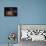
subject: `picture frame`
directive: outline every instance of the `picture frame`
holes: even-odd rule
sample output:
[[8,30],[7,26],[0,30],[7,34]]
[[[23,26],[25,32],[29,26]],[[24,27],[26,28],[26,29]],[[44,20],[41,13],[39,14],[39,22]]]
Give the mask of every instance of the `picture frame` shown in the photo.
[[17,14],[17,7],[4,7],[4,16],[17,16],[18,12]]

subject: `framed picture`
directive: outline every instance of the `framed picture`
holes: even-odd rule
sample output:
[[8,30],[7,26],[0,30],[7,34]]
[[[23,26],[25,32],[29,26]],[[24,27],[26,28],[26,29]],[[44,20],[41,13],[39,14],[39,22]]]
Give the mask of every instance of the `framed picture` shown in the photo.
[[4,10],[4,16],[17,16],[17,7],[5,7]]

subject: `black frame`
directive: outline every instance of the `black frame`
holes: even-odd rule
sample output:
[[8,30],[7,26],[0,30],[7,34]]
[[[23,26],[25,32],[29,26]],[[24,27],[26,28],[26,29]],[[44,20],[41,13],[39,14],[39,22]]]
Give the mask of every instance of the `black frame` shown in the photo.
[[[17,7],[4,7],[4,16],[8,16],[10,15],[6,15],[7,10],[8,11],[12,11],[13,13],[14,14],[9,16],[17,16]],[[14,11],[15,11],[15,12],[14,13]]]

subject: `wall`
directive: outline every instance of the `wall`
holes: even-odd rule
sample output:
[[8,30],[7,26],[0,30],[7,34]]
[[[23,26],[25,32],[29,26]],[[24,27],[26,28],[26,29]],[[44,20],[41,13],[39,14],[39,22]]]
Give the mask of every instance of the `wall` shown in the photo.
[[[0,44],[7,44],[8,42],[8,34],[11,32],[16,32],[16,34],[18,34],[17,31],[18,32],[17,28],[17,24],[20,22],[18,21],[19,19],[18,15],[17,17],[5,17],[4,14],[4,7],[11,7],[9,6],[14,7],[16,6],[17,8],[18,1],[16,0],[12,1],[14,0],[0,0]],[[15,42],[17,43],[18,41],[17,42],[18,37]]]
[[25,23],[30,24],[46,24],[46,19],[45,21],[46,17],[46,0],[25,0],[20,2],[21,12],[21,24],[27,24]]
[[[16,32],[17,33],[18,32],[17,28],[17,24],[46,24],[46,0],[0,0],[0,44],[7,44],[8,42],[7,35],[8,37],[9,32]],[[14,6],[18,7],[18,16],[16,17],[5,17],[4,14],[4,7],[10,7],[8,6],[14,7]],[[17,43],[17,40],[16,41]]]

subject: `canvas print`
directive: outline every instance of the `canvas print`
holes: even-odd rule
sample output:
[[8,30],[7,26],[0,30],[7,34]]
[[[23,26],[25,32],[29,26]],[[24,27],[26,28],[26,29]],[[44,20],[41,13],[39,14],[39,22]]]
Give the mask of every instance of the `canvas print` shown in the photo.
[[4,10],[4,16],[17,16],[17,7],[5,7]]

